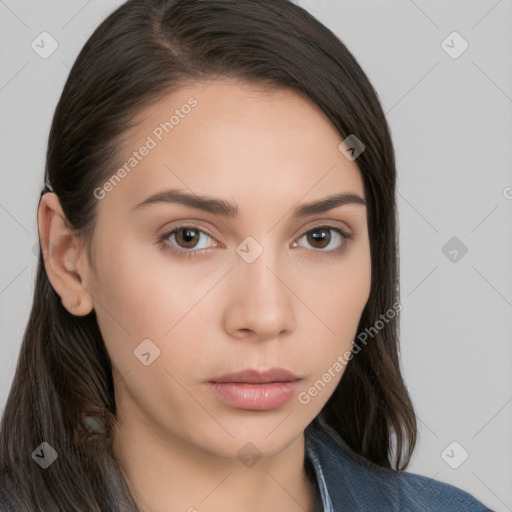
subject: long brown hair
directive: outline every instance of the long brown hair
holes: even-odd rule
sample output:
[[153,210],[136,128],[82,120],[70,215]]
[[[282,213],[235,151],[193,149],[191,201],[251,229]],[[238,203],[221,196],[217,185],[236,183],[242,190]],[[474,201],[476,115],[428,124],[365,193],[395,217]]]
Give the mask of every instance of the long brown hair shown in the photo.
[[[140,111],[184,84],[226,76],[253,83],[293,89],[315,103],[343,138],[354,134],[366,148],[357,159],[367,201],[372,271],[371,292],[357,328],[359,333],[373,329],[371,339],[349,363],[338,386],[320,414],[353,451],[381,467],[400,470],[406,468],[416,441],[416,419],[399,367],[398,314],[381,329],[374,328],[384,314],[399,301],[397,222],[395,198],[395,158],[389,128],[377,95],[359,64],[339,39],[307,11],[287,0],[128,0],[103,21],[87,41],[72,68],[55,112],[48,142],[45,179],[58,196],[70,226],[90,241],[94,228],[97,201],[93,191],[104,183],[118,163],[120,143]],[[111,430],[116,424],[116,408],[110,360],[105,348],[94,311],[82,317],[68,313],[49,281],[40,251],[31,313],[24,335],[16,370],[3,415],[0,433],[0,468],[3,472],[4,502],[17,511],[134,511],[138,510],[111,449]],[[59,453],[56,461],[43,471],[30,455],[45,441]],[[105,428],[95,433],[80,421],[85,412],[102,414]]]

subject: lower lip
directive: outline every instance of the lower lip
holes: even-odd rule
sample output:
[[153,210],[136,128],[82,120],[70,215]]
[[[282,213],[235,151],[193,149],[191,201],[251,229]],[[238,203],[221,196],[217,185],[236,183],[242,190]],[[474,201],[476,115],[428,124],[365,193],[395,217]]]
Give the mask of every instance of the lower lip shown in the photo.
[[294,396],[299,380],[286,382],[276,382],[260,384],[254,384],[231,382],[222,383],[216,382],[208,382],[207,385],[216,395],[220,399],[232,407],[249,410],[270,410],[275,409],[283,405]]

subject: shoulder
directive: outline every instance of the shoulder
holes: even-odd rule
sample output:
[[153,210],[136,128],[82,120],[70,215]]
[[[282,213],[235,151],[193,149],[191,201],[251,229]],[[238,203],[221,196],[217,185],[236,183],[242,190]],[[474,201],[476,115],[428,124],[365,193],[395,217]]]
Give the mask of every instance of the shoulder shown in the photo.
[[492,512],[491,510],[467,492],[452,485],[435,480],[424,476],[406,472],[395,472],[395,478],[397,485],[401,508],[400,510],[420,510],[442,512],[460,511],[475,512]]
[[320,420],[316,418],[305,431],[307,449],[322,475],[327,491],[336,511],[349,510],[354,511],[377,510],[385,510],[389,512],[493,512],[468,493],[454,486],[417,474],[382,468],[370,463],[351,450],[341,439],[334,430]]

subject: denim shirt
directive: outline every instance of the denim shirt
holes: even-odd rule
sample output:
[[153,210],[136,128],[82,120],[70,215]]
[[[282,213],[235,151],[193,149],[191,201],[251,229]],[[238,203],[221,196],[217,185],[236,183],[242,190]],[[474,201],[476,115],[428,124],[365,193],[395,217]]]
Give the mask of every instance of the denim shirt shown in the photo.
[[317,416],[305,431],[306,471],[316,491],[318,512],[356,512],[363,511],[374,512],[379,511],[394,512],[494,512],[468,493],[454,486],[420,475],[377,467],[353,452],[321,418]]

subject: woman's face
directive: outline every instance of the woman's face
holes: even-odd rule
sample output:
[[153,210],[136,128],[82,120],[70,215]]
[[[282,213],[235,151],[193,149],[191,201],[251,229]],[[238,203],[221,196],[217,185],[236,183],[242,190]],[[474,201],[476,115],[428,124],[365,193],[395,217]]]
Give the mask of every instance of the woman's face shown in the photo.
[[[332,204],[321,212],[312,208],[300,215],[301,208],[338,194],[351,194],[364,199],[363,183],[355,161],[348,160],[338,148],[342,139],[318,109],[294,91],[282,89],[265,92],[247,84],[219,80],[183,87],[145,110],[123,144],[123,155],[108,184],[96,190],[98,214],[92,249],[94,257],[87,282],[105,344],[111,359],[119,420],[128,428],[139,429],[141,434],[191,445],[220,456],[234,457],[249,442],[263,454],[274,454],[299,436],[325,404],[343,375],[344,355],[351,347],[370,290],[371,268],[366,206],[356,201]],[[274,383],[248,383],[249,377],[277,368],[289,373],[269,372],[266,377]],[[244,370],[254,370],[253,374],[220,378]]]

